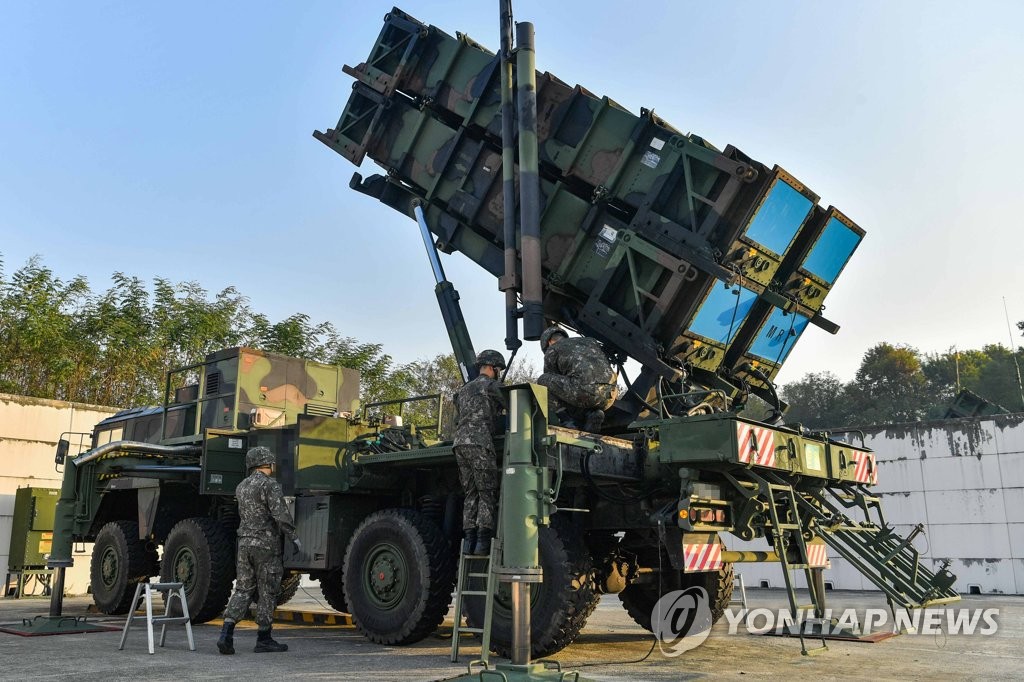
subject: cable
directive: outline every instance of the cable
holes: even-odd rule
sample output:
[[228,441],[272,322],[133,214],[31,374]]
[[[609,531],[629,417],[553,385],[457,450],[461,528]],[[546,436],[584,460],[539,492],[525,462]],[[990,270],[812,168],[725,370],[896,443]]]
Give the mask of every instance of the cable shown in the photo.
[[[599,662],[585,663],[578,666],[570,666],[573,667],[589,667],[632,664],[641,663],[647,660],[651,655],[660,642],[658,636],[654,634],[652,643],[650,648],[646,654],[640,658],[631,660],[604,662]],[[663,540],[660,532],[658,538],[658,598],[655,605],[660,605],[661,600],[664,595],[663,588],[663,558],[661,548]],[[652,614],[652,628],[653,626],[653,612]],[[661,521],[659,521],[659,530],[661,525]]]
[[622,363],[617,363],[620,375],[621,375],[627,387],[628,392],[632,393],[645,407],[653,413],[658,413],[660,414],[658,410],[647,402],[634,388],[628,376],[625,371],[624,364]]
[[507,376],[510,371],[515,359],[517,353],[521,345],[513,349],[512,350],[509,360],[499,380],[500,384],[504,384]]
[[793,330],[795,324],[796,312],[792,312],[791,315],[790,327],[786,335],[776,359],[775,365],[779,365],[781,359],[783,354],[784,353],[789,342],[790,337],[794,335]]
[[598,496],[606,501],[623,506],[637,503],[648,497],[652,493],[649,491],[641,491],[635,495],[627,496],[619,496],[613,495],[601,489],[594,481],[589,469],[589,459],[593,452],[592,450],[588,450],[581,455],[581,459],[580,468],[585,480],[588,484]]
[[334,611],[333,607],[325,605],[305,588],[300,583],[299,588],[303,592],[310,598],[314,600],[320,607],[326,610]]

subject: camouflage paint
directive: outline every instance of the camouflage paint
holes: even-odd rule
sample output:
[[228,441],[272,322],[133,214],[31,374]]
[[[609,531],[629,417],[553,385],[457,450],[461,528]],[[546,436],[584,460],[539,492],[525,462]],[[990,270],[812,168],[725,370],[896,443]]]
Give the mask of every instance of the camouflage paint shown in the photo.
[[537,111],[535,69],[534,31],[532,23],[523,22],[516,25],[517,87],[520,203],[520,240],[523,314],[523,335],[526,340],[538,340],[546,325],[543,314],[541,282],[540,205],[540,189],[537,133],[536,129]]
[[[512,162],[509,140],[511,65],[463,35],[453,37],[396,9],[389,14],[366,63],[346,71],[359,80],[336,128],[315,136],[356,164],[366,154],[387,170],[389,177],[355,178],[352,186],[411,216],[411,203],[419,199],[441,250],[462,252],[495,276],[511,310],[516,292],[533,304],[522,266],[513,266],[514,247],[532,268],[539,245],[543,313],[641,362],[640,386],[652,387],[660,377],[675,380],[685,372],[700,386],[719,388],[736,397],[746,381],[758,395],[771,399],[769,382],[785,359],[752,353],[777,310],[833,332],[839,328],[821,316],[824,299],[864,232],[834,209],[817,207],[819,197],[787,171],[758,162],[731,145],[720,150],[697,135],[683,132],[648,110],[632,113],[612,100],[534,69],[531,48],[518,50],[516,76],[521,85],[520,105],[535,98],[536,116],[519,114],[522,169]],[[693,331],[718,282],[728,282],[755,297],[724,341]],[[532,177],[539,176],[539,239],[514,235],[509,228],[515,210],[533,215]],[[515,319],[509,314],[505,335],[514,348]],[[510,18],[502,18],[503,43],[509,42]],[[510,187],[520,180],[517,207]],[[531,153],[536,139],[536,168]]]
[[198,405],[198,424],[191,424],[172,418],[169,410],[165,441],[180,441],[191,438],[209,428],[246,430],[252,427],[278,427],[294,424],[299,414],[330,414],[343,411],[358,412],[359,374],[355,370],[282,356],[248,348],[233,348],[210,354],[201,367],[201,381],[198,394],[185,403],[172,403],[169,408],[181,414],[190,414],[190,405]]

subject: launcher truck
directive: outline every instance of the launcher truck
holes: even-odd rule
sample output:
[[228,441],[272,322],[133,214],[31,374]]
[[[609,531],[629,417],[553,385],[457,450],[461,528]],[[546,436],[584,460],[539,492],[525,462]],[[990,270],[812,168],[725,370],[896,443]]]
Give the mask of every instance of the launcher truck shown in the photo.
[[[511,16],[502,15],[502,49],[496,55],[462,34],[451,35],[395,9],[388,14],[366,61],[344,70],[356,79],[337,126],[313,136],[356,165],[368,156],[386,173],[352,180],[352,188],[417,221],[437,280],[436,294],[465,377],[472,372],[473,350],[452,284],[445,279],[438,252],[463,254],[497,279],[508,306],[507,346],[516,349],[520,317],[527,340],[553,322],[600,340],[626,386],[598,434],[556,424],[543,386],[507,386],[506,432],[495,439],[502,472],[501,520],[492,569],[498,580],[459,601],[457,614],[479,630],[490,621],[490,649],[518,660],[555,653],[576,639],[601,595],[615,592],[634,621],[652,630],[652,608],[665,591],[699,585],[711,596],[713,617],[720,617],[730,600],[735,562],[779,561],[794,614],[798,609],[791,572],[804,570],[819,617],[824,611],[823,567],[841,556],[885,593],[893,608],[916,608],[958,600],[947,567],[930,564],[887,523],[870,488],[880,473],[872,451],[787,422],[772,381],[806,327],[839,328],[823,316],[824,300],[865,233],[839,209],[822,207],[809,187],[785,170],[679,130],[649,110],[633,113],[608,98],[534,70],[531,25],[520,23],[513,55]],[[162,406],[124,411],[98,424],[81,454],[70,455],[66,438],[57,457],[65,467],[50,566],[68,566],[73,541],[93,541],[92,582],[96,604],[104,613],[124,612],[136,582],[156,574],[185,584],[193,620],[208,621],[223,610],[233,579],[233,533],[239,519],[232,491],[245,473],[244,452],[255,444],[272,447],[286,493],[293,496],[302,552],[285,551],[286,582],[303,573],[318,579],[331,606],[351,613],[359,630],[374,643],[408,645],[437,628],[450,607],[457,571],[462,499],[452,447],[439,431],[440,419],[404,426],[374,413],[401,414],[407,404],[360,406],[357,372],[238,347],[169,374]],[[733,538],[768,540],[764,552],[729,548]],[[742,411],[754,395],[770,406],[759,420]],[[627,377],[626,359],[640,368]]]

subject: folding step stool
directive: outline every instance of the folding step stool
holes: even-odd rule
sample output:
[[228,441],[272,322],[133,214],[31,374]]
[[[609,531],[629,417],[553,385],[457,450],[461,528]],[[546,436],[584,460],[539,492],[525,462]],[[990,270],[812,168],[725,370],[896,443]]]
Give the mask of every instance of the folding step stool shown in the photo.
[[[161,629],[159,645],[164,647],[167,625],[185,624],[189,649],[195,652],[195,647],[188,608],[187,599],[183,583],[161,583],[139,582],[137,586],[120,641],[119,650],[123,650],[130,627],[136,621],[146,621],[147,625],[149,654],[154,654],[154,624],[161,624]],[[153,617],[152,596],[153,591],[164,593],[165,613],[161,616]],[[180,601],[182,612],[181,616],[170,616],[171,605],[176,597]],[[134,615],[144,595],[146,611],[146,616]]]
[[737,574],[734,578],[734,596],[736,588],[738,588],[740,596],[739,598],[734,597],[730,600],[729,605],[740,605],[744,611],[748,609],[744,578],[742,574]]

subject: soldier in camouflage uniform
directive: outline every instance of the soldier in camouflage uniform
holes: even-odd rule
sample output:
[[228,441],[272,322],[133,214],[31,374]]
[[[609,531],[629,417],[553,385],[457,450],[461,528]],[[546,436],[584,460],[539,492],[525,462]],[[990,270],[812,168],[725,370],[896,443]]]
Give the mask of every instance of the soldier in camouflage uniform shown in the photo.
[[585,337],[570,337],[557,325],[544,330],[540,340],[544,355],[544,372],[536,382],[549,388],[549,410],[560,418],[563,424],[577,426],[588,432],[599,431],[604,419],[604,411],[614,403],[617,395],[617,374],[611,367],[602,347],[596,340]]
[[460,479],[465,495],[463,518],[464,539],[462,552],[467,554],[484,555],[489,553],[494,530],[499,482],[499,475],[492,437],[499,428],[503,402],[497,378],[506,365],[501,352],[486,349],[478,354],[476,362],[479,372],[477,377],[463,386],[455,395],[455,426],[454,451],[459,468]]
[[217,646],[221,654],[234,654],[233,633],[236,622],[247,615],[254,593],[258,591],[256,620],[258,627],[257,643],[254,649],[256,653],[288,651],[287,645],[278,643],[272,638],[272,618],[283,575],[282,558],[282,534],[294,544],[297,553],[302,547],[295,535],[294,523],[285,503],[281,486],[273,477],[277,459],[267,447],[253,447],[246,453],[246,464],[249,475],[236,488],[240,522],[237,534],[238,540],[235,588],[224,614],[224,622]]

